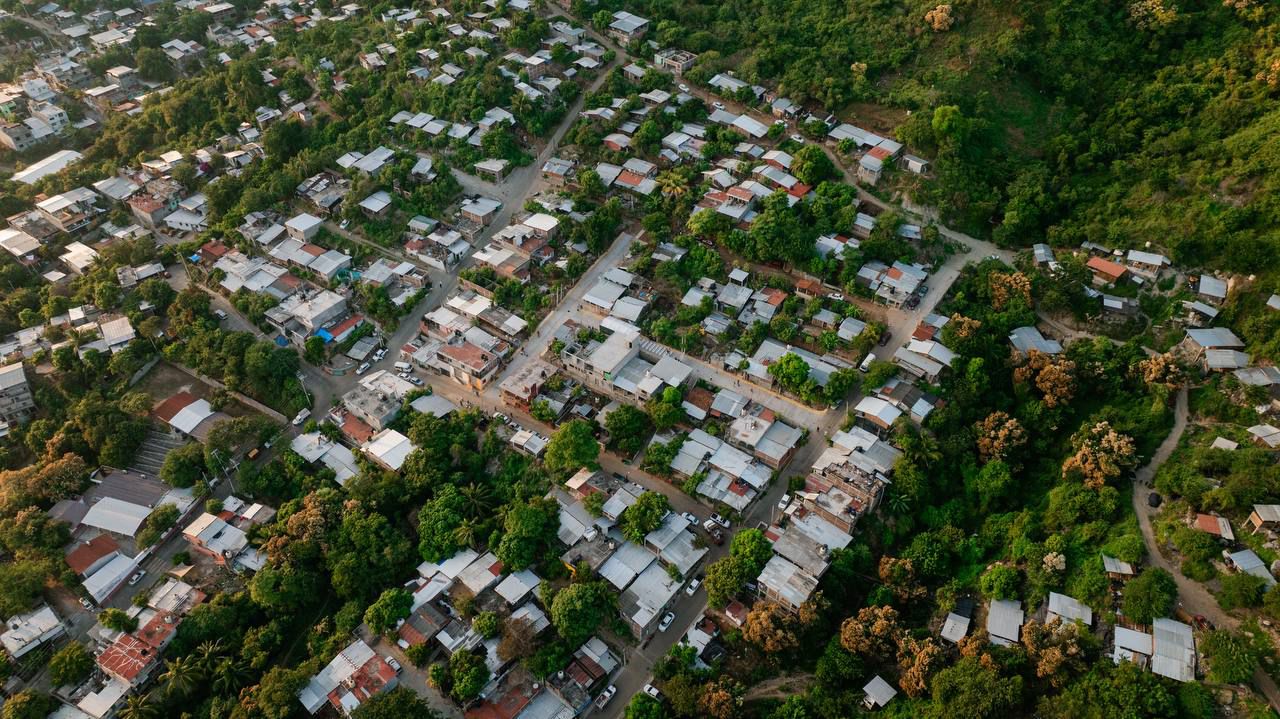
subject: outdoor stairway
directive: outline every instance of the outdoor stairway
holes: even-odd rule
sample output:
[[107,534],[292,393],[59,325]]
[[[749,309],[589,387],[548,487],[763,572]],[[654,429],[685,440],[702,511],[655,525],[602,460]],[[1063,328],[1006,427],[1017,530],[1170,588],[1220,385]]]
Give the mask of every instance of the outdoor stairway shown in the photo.
[[135,455],[130,471],[157,478],[166,456],[170,450],[183,445],[186,442],[166,432],[161,432],[154,429],[149,429],[146,437]]

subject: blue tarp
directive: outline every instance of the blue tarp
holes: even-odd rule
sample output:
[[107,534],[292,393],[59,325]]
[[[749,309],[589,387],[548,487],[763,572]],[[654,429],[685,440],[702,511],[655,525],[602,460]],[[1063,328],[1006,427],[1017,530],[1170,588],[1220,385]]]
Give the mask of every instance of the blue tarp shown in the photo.
[[288,340],[282,335],[280,335],[275,338],[274,342],[281,347],[287,347],[289,344]]
[[320,337],[326,344],[334,340],[333,335],[326,329],[321,328],[315,331],[314,335]]
[[197,253],[192,255],[188,258],[190,262],[199,263],[202,259],[200,254]]

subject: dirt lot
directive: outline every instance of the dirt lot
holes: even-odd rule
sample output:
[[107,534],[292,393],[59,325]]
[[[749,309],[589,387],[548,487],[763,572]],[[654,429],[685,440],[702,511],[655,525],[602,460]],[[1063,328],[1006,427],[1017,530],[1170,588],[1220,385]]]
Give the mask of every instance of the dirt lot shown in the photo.
[[[189,392],[198,399],[204,399],[213,403],[213,397],[217,389],[206,384],[166,362],[159,362],[134,389],[145,392],[152,397],[154,403],[158,403],[181,391]],[[241,417],[254,414],[253,410],[231,398],[220,410],[233,417]]]

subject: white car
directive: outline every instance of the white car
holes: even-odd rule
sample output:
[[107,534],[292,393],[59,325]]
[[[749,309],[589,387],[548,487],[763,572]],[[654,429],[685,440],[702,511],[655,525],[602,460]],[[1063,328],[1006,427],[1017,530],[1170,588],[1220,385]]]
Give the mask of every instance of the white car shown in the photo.
[[421,386],[424,384],[423,380],[415,375],[411,375],[406,379],[416,386]]
[[356,371],[357,376],[364,374],[370,367],[370,362],[364,362],[359,365]]
[[292,424],[295,426],[300,426],[310,417],[311,413],[310,409],[304,408],[298,412],[292,420]]
[[698,518],[693,514],[689,512],[684,512],[680,515],[692,524],[696,526],[699,522]]
[[730,528],[730,522],[717,513],[713,513],[709,519],[722,527],[726,529]]
[[390,655],[386,655],[385,658],[386,663],[399,675],[402,671],[402,667],[398,661],[394,657]]
[[833,293],[829,295],[828,294],[828,298],[834,301],[841,302],[845,301],[845,296],[841,293]]
[[136,573],[129,579],[128,584],[131,586],[137,585],[145,576],[147,574],[146,570],[141,570]]
[[383,348],[376,351],[374,355],[374,362],[381,361],[385,356],[387,352],[386,348]]
[[224,321],[228,318],[228,314],[224,311],[220,309],[215,309],[212,314],[220,321]]
[[603,709],[611,700],[617,692],[617,687],[611,684],[603,690],[597,698],[594,703],[597,709]]
[[797,133],[790,135],[790,139],[795,142],[804,144],[805,140],[803,136]]
[[681,92],[689,93],[690,89],[686,84],[681,83],[677,86]]
[[781,511],[785,511],[790,504],[791,500],[791,496],[787,493],[784,493],[777,504],[777,508]]
[[661,699],[661,694],[659,690],[651,684],[645,684],[643,688],[644,693],[655,699]]
[[665,632],[675,620],[675,613],[668,611],[663,616],[658,627],[659,632]]
[[690,581],[685,590],[686,595],[693,596],[701,586],[701,579],[695,578]]
[[713,103],[713,108],[720,110],[725,110],[725,105],[721,102],[717,101]]
[[90,600],[84,597],[80,597],[78,600],[82,607],[89,611],[94,611],[95,609],[94,605]]

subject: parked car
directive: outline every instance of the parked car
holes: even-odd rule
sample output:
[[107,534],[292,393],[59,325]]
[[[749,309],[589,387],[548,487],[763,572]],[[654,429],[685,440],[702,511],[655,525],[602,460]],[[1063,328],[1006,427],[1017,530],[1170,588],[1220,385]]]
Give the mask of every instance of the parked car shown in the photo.
[[394,657],[390,655],[386,655],[385,658],[386,663],[398,674],[402,672],[402,666]]
[[845,301],[845,297],[842,293],[836,292],[838,293],[831,293],[828,297],[829,299],[834,301],[841,302]]
[[406,379],[410,382],[416,386],[421,386],[424,384],[423,380],[415,375],[411,375]]
[[364,362],[359,365],[356,371],[357,376],[361,375],[367,371],[370,367],[370,362]]
[[300,426],[310,417],[311,413],[310,409],[304,408],[298,412],[292,420],[292,424],[295,426]]
[[668,611],[663,616],[658,627],[659,632],[664,632],[671,626],[675,619],[675,613]]
[[374,353],[374,357],[373,361],[376,362],[381,361],[385,356],[387,352],[387,348],[381,348]]
[[878,341],[878,346],[886,346],[890,341],[892,336],[889,331],[886,330],[882,332],[880,337]]
[[693,596],[701,586],[701,580],[696,577],[690,581],[686,587],[685,592],[688,596]]
[[698,518],[693,514],[689,512],[682,512],[681,516],[687,520],[692,524],[696,526],[699,522]]
[[867,373],[872,365],[876,360],[875,353],[868,353],[859,366],[859,371],[863,373]]
[[712,543],[718,546],[723,545],[724,541],[724,535],[719,529],[715,529],[709,532]]
[[498,412],[494,412],[492,415],[494,419],[499,421],[505,424],[511,421],[505,414]]
[[713,108],[720,110],[725,110],[725,104],[719,101],[715,101],[717,102],[713,102]]
[[661,693],[657,688],[650,684],[645,684],[643,688],[644,693],[655,699],[661,699]]
[[95,611],[95,608],[93,604],[89,599],[81,596],[78,600],[82,607],[89,611]]
[[345,219],[340,222],[340,228],[344,230],[348,229],[350,225],[350,220]]
[[785,511],[790,504],[791,500],[791,497],[789,493],[784,493],[778,502],[777,507],[779,511]]
[[215,309],[213,312],[214,316],[220,321],[224,321],[228,319],[228,314],[224,311],[220,309]]
[[790,139],[795,142],[803,144],[805,142],[805,138],[800,134],[796,133],[790,135]]
[[602,709],[608,705],[617,692],[617,687],[610,683],[598,696],[594,703],[597,709]]
[[146,570],[141,570],[132,575],[128,582],[129,585],[132,586],[136,585],[144,578],[147,573]]
[[689,88],[686,84],[682,83],[681,82],[678,86],[678,87],[681,92],[686,92],[687,94],[690,90]]
[[715,522],[717,524],[726,529],[730,528],[731,525],[729,521],[717,513],[713,513],[710,517],[711,521]]

